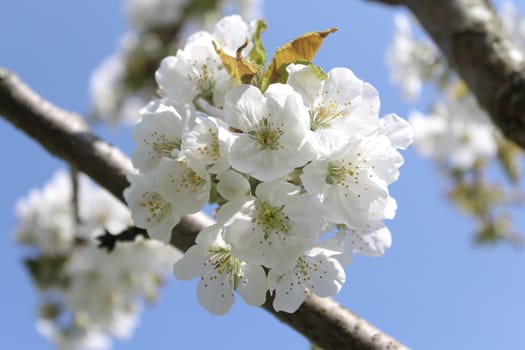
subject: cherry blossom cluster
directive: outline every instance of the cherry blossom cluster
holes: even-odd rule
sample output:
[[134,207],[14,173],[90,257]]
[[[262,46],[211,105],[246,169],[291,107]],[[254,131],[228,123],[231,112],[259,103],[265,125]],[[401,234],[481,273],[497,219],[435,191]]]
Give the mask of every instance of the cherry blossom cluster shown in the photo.
[[[58,172],[44,188],[32,190],[27,198],[21,199],[17,205],[18,224],[14,237],[22,244],[31,248],[34,252],[25,260],[33,279],[41,293],[41,302],[37,324],[37,330],[59,349],[107,349],[111,347],[111,337],[125,338],[130,336],[139,320],[142,299],[153,300],[161,281],[171,272],[173,261],[178,258],[178,252],[172,247],[157,241],[140,239],[115,244],[110,251],[100,247],[96,238],[104,234],[117,234],[132,224],[129,210],[109,193],[88,181],[87,177],[80,176],[78,180],[78,190],[75,197],[71,177],[65,172]],[[76,198],[77,204],[73,206],[73,198]],[[79,213],[73,212],[76,206]]]
[[[195,243],[174,266],[175,276],[183,280],[200,278],[197,290],[198,301],[213,314],[225,314],[233,304],[236,290],[249,305],[262,306],[268,292],[272,293],[274,309],[292,313],[304,302],[306,290],[324,298],[337,294],[345,281],[344,265],[350,262],[353,254],[382,255],[391,243],[391,235],[382,220],[394,218],[397,203],[389,194],[388,185],[397,180],[403,159],[397,149],[406,149],[413,139],[409,123],[393,113],[379,119],[379,99],[377,91],[346,68],[335,68],[326,73],[306,60],[296,58],[305,52],[293,51],[299,41],[314,43],[329,32],[310,33],[296,39],[295,45],[286,45],[277,52],[268,68],[264,71],[260,38],[262,21],[247,23],[239,16],[228,16],[219,21],[212,32],[198,32],[190,37],[183,48],[163,60],[155,75],[162,97],[150,102],[143,110],[133,133],[137,147],[132,157],[137,173],[129,175],[130,186],[124,193],[136,225],[146,229],[151,237],[165,242],[170,240],[172,228],[186,215],[199,211],[209,203],[217,203],[216,223],[200,232]],[[275,66],[281,60],[288,60],[285,65]]]
[[409,100],[414,100],[418,98],[424,83],[430,80],[439,78],[443,74],[444,66],[437,47],[430,40],[416,36],[410,18],[402,14],[397,14],[394,18],[394,36],[386,56],[386,61],[390,69],[390,79],[401,88],[404,97]]
[[497,139],[501,139],[501,135],[492,124],[488,115],[478,104],[473,95],[469,92],[461,81],[450,71],[445,60],[440,54],[437,48],[426,38],[418,38],[414,35],[409,19],[403,15],[396,15],[395,20],[395,35],[387,56],[387,61],[391,68],[391,76],[393,81],[399,84],[404,94],[408,99],[413,100],[418,97],[425,82],[435,84],[442,93],[443,100],[437,102],[426,115],[418,111],[412,112],[410,116],[410,121],[414,131],[414,139],[416,147],[421,154],[453,168],[464,169],[471,169],[477,161],[494,157],[497,152]]
[[444,101],[437,102],[426,116],[416,110],[410,114],[410,121],[414,131],[414,139],[416,147],[423,156],[430,157],[442,163],[448,163],[452,168],[467,170],[475,166],[477,162],[493,158],[498,154],[498,140],[502,140],[502,135],[496,127],[492,124],[488,115],[478,104],[474,96],[469,93],[460,97],[453,96],[447,94]]
[[[71,176],[65,171],[58,171],[42,189],[32,189],[26,197],[19,200],[16,205],[17,225],[15,232],[15,239],[21,244],[35,247],[43,254],[49,256],[56,256],[65,255],[73,249],[77,239],[89,240],[104,233],[104,229],[116,234],[125,229],[132,223],[129,210],[108,192],[96,186],[84,175],[80,175],[78,179],[78,190],[75,195]],[[73,202],[74,196],[79,202],[77,207],[79,213],[75,213]]]

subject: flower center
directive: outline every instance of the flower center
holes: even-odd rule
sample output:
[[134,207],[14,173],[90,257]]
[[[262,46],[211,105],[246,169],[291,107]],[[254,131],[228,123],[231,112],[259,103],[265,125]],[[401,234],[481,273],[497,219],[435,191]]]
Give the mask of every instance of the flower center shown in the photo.
[[355,172],[351,167],[352,163],[345,164],[350,167],[345,166],[340,160],[339,162],[332,162],[328,163],[327,174],[325,178],[325,182],[330,185],[337,184],[342,184],[345,180],[347,176],[354,176]]
[[200,147],[197,148],[197,150],[200,154],[213,160],[213,161],[217,161],[220,157],[219,141],[217,132],[212,132],[214,131],[210,128],[209,127],[208,131],[209,135],[210,133],[211,141],[209,145],[204,145]]
[[258,211],[258,214],[256,218],[252,219],[252,221],[262,226],[263,231],[264,235],[264,239],[267,240],[270,234],[274,231],[279,231],[285,233],[287,233],[289,229],[289,225],[288,223],[289,217],[283,212],[284,205],[277,207],[272,205],[265,201],[256,201],[256,207]]
[[[200,188],[206,183],[206,180],[198,175],[193,169],[187,167],[183,170],[180,182],[180,187],[184,190],[191,193],[195,193],[199,192]],[[175,174],[169,174],[170,179],[174,182],[176,182]],[[177,188],[175,192],[181,192],[181,188]]]
[[208,102],[213,104],[213,92],[215,88],[216,83],[216,79],[214,75],[214,71],[213,67],[217,67],[217,61],[211,57],[207,57],[204,63],[196,61],[193,62],[192,65],[194,69],[194,72],[197,72],[196,76],[192,76],[192,74],[187,74],[187,78],[191,81],[195,78],[195,82],[199,91],[199,96]]
[[299,275],[306,276],[304,277],[308,276],[308,270],[311,269],[310,263],[301,257],[299,257],[296,263],[294,271],[299,278]]
[[143,208],[147,208],[149,214],[146,219],[146,223],[159,223],[164,218],[171,207],[171,204],[167,202],[157,193],[144,192],[141,197],[143,198],[139,202],[139,206]]
[[197,78],[197,83],[201,92],[200,94],[202,98],[209,102],[212,102],[213,92],[215,85],[215,81],[211,73],[208,69],[208,64],[203,64],[201,72]]
[[150,152],[153,159],[155,156],[162,157],[166,157],[171,158],[172,150],[176,149],[180,150],[181,145],[181,141],[176,139],[171,139],[165,134],[159,134],[156,130],[150,134],[151,142],[145,139],[143,141],[146,145],[150,146],[157,153]]
[[341,109],[339,109],[337,104],[335,101],[331,101],[326,105],[323,103],[319,103],[319,105],[312,110],[310,112],[311,126],[312,130],[321,129],[330,127],[331,122],[343,116],[343,113]]
[[229,249],[217,246],[213,246],[208,249],[211,255],[204,264],[205,266],[209,265],[213,268],[217,275],[227,274],[231,283],[235,290],[239,283],[240,271],[240,267],[241,261],[237,258],[233,257]]
[[274,127],[273,123],[268,120],[268,118],[264,117],[257,126],[255,130],[247,132],[248,136],[254,140],[255,140],[261,150],[269,150],[274,151],[279,149],[282,147],[279,141],[280,137],[284,134],[284,130],[280,127]]

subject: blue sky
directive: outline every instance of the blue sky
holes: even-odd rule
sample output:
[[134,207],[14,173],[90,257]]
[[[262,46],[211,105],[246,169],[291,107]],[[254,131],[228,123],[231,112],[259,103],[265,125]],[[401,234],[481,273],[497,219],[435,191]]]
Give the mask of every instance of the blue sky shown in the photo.
[[[390,188],[399,205],[396,218],[387,223],[393,235],[393,246],[383,258],[357,257],[347,269],[347,283],[336,299],[364,318],[410,347],[416,349],[525,349],[525,252],[506,245],[479,247],[472,244],[473,223],[460,214],[445,200],[443,179],[434,166],[411,149],[404,153],[406,162],[401,171],[401,179]],[[126,29],[120,2],[97,0],[78,2],[59,0],[48,2],[17,0],[0,4],[0,65],[12,69],[45,98],[64,108],[84,114],[89,110],[88,80],[93,69],[117,47],[119,38]],[[389,81],[383,57],[392,35],[394,9],[362,1],[268,1],[264,10],[269,27],[263,38],[269,51],[301,33],[337,26],[340,30],[327,38],[315,62],[327,70],[337,66],[349,67],[362,79],[371,83],[381,92],[382,114],[393,112],[406,116],[412,107],[401,100],[400,93]],[[211,315],[197,304],[194,282],[182,282],[172,279],[163,290],[156,306],[146,309],[139,327],[131,341],[116,341],[114,349],[174,348],[259,349],[277,348],[307,349],[307,340],[263,311],[238,302],[227,315],[220,317]],[[0,265],[4,276],[0,289],[0,347],[7,349],[51,349],[50,345],[36,333],[34,318],[38,299],[21,262],[25,252],[13,243],[14,203],[33,187],[41,187],[63,163],[47,153],[36,143],[0,118],[0,152],[4,170],[0,187]],[[120,130],[96,129],[100,134],[129,153],[133,148],[129,128]]]

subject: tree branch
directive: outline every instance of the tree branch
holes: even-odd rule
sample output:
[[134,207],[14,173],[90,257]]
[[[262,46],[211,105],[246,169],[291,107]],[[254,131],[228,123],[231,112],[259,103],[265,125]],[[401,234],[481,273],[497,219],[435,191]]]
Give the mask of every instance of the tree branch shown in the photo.
[[[128,186],[126,174],[133,170],[130,160],[117,149],[92,134],[80,116],[57,108],[36,94],[16,76],[7,70],[0,68],[0,114],[6,119],[40,143],[50,152],[68,162],[90,177],[123,201],[122,191]],[[274,311],[269,297],[264,308],[324,349],[406,349],[400,343],[377,329],[331,299],[324,299],[308,294],[306,300],[296,313],[290,314]],[[198,213],[183,218],[180,224],[175,227],[172,237],[172,244],[184,251],[194,244],[196,234],[204,228],[212,224],[213,220],[203,213]]]
[[493,8],[487,0],[400,0],[396,1],[378,0],[368,0],[389,4],[402,4],[411,10],[447,58],[450,65],[454,67],[476,97],[479,103],[490,115],[492,120],[509,140],[513,141],[525,149],[525,53],[520,51],[505,32],[499,19]]

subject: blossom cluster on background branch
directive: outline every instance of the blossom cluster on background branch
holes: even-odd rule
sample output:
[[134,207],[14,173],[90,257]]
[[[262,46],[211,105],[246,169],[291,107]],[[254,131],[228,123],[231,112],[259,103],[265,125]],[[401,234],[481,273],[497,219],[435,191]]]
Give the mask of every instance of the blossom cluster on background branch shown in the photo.
[[445,0],[441,1],[413,0],[386,1],[378,0],[368,0],[387,4],[404,5],[412,12],[434,41],[476,97],[479,103],[489,114],[494,123],[508,139],[525,149],[525,57],[504,30],[500,20],[487,0]]
[[[447,197],[464,213],[476,220],[475,241],[482,243],[507,242],[521,244],[521,238],[513,224],[512,207],[522,204],[524,199],[519,183],[521,176],[520,161],[523,152],[519,146],[504,136],[502,131],[491,119],[489,114],[482,106],[484,101],[477,100],[470,85],[462,79],[456,61],[441,50],[422,32],[416,17],[397,14],[395,18],[394,38],[388,50],[387,60],[392,80],[402,89],[404,98],[412,103],[420,102],[421,91],[429,92],[432,97],[430,105],[425,107],[417,106],[418,110],[410,113],[409,119],[414,131],[416,148],[422,156],[431,159],[448,181]],[[500,5],[493,21],[501,24],[497,29],[513,48],[513,59],[520,60],[525,50],[525,16],[519,13],[511,2],[505,1]],[[497,177],[493,172],[496,167],[504,176]],[[471,37],[469,44],[473,44],[479,37]],[[477,7],[469,7],[468,11],[478,11]],[[480,16],[487,20],[488,16]]]

